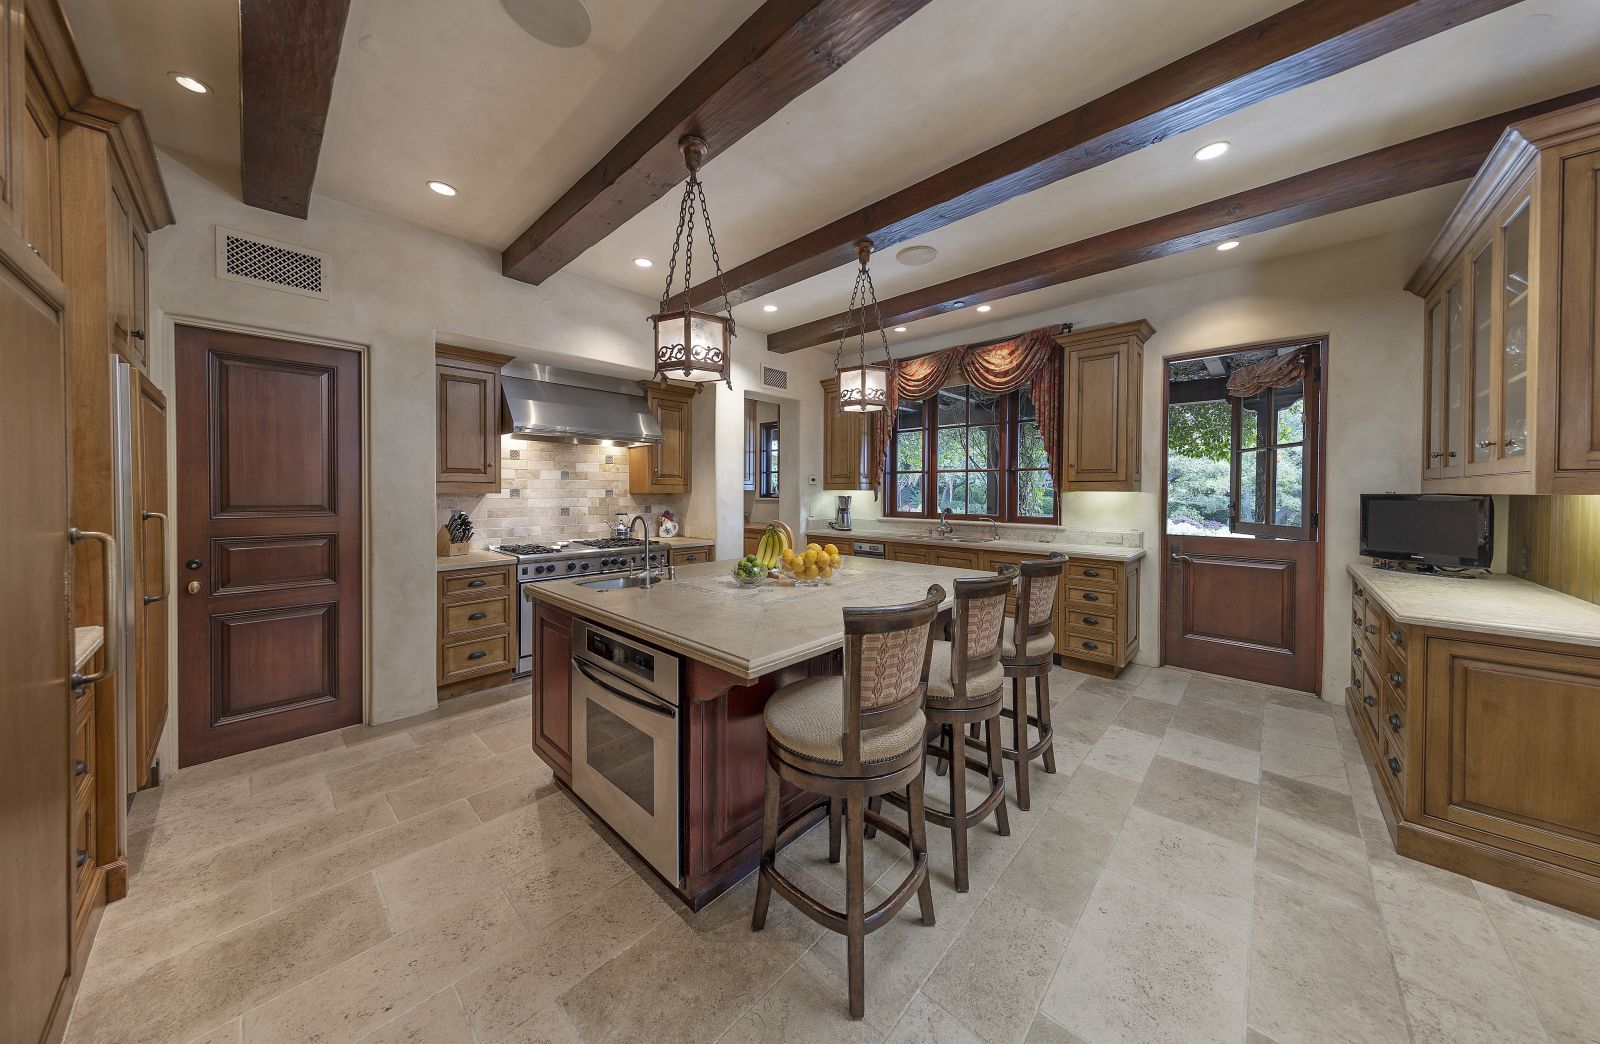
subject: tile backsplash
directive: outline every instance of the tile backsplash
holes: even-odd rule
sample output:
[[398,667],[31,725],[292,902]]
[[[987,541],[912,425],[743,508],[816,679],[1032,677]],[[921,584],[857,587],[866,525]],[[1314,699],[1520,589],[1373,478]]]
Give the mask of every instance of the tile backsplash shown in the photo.
[[501,438],[501,493],[478,496],[439,496],[437,524],[443,524],[454,510],[469,514],[475,526],[474,548],[506,542],[592,538],[605,536],[617,513],[644,514],[654,530],[655,514],[670,508],[683,526],[687,496],[632,496],[628,491],[628,450],[594,445],[571,445],[510,438]]

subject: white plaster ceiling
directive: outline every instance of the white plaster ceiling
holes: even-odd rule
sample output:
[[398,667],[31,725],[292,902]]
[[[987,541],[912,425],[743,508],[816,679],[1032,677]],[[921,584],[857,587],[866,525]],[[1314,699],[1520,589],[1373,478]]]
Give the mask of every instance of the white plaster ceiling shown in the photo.
[[[760,4],[758,0],[586,0],[595,28],[589,44],[568,50],[544,45],[518,30],[498,0],[353,0],[319,171],[316,191],[489,247],[501,248],[558,196]],[[725,267],[732,266],[954,163],[1287,6],[1290,0],[1074,0],[935,0],[740,142],[711,156],[704,174]],[[919,239],[941,251],[936,262],[912,270],[886,252],[873,267],[882,298],[1597,82],[1600,73],[1600,23],[1593,0],[1526,0],[1507,9],[952,225]],[[228,0],[64,0],[98,88],[144,106],[157,143],[183,160],[237,172],[237,4]],[[1264,233],[1227,256],[1211,250],[1138,268],[1163,271],[1225,266],[1372,235],[1386,228],[1438,223],[1459,185],[1320,220],[1313,233]],[[678,203],[671,193],[575,261],[570,271],[653,298],[659,295]],[[742,327],[767,332],[842,311],[854,274],[849,266],[805,281],[735,310]],[[1058,294],[1081,301],[1073,288],[1055,288],[998,304],[988,315],[957,313],[915,323],[906,339],[990,322]],[[191,71],[218,89],[206,98],[188,95],[166,78],[170,69]],[[1221,138],[1234,143],[1226,157],[1203,165],[1190,159],[1198,145]],[[430,178],[454,183],[461,195],[445,200],[423,187]],[[636,255],[655,258],[654,270],[633,267]]]

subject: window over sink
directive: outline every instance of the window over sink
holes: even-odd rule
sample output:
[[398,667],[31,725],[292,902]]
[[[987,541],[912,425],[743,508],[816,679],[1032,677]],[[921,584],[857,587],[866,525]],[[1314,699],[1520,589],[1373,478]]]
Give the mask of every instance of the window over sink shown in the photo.
[[951,518],[1007,522],[1053,524],[1059,520],[1055,473],[1046,454],[1034,404],[1025,389],[997,396],[969,384],[943,388],[932,398],[919,402],[902,402],[896,412],[888,466],[889,516],[937,518],[942,507]]

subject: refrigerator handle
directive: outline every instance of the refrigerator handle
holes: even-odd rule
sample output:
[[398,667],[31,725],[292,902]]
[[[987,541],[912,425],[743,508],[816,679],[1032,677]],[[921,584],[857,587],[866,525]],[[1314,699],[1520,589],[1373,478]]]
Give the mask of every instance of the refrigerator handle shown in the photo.
[[73,545],[84,539],[93,539],[100,543],[102,551],[103,594],[106,617],[104,624],[103,669],[91,675],[72,674],[70,684],[73,689],[101,681],[113,674],[120,656],[123,620],[117,597],[121,589],[116,558],[116,541],[111,535],[101,532],[80,530],[75,527],[69,529],[69,540]]
[[[159,546],[161,550],[161,593],[155,597],[142,593],[142,604],[147,605],[167,600],[170,595],[170,584],[168,567],[167,541],[168,517],[164,512],[144,511],[141,514],[141,521],[159,520],[160,524]],[[141,586],[145,585],[145,577],[141,575]],[[143,573],[144,563],[140,562],[141,574]]]

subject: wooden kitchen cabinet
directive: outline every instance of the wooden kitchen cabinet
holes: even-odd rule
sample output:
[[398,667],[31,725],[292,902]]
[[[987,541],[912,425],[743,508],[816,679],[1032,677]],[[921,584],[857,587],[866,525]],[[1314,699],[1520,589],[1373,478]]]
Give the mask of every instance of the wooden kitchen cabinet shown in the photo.
[[60,220],[60,180],[58,136],[59,118],[48,98],[39,73],[30,61],[27,70],[20,125],[23,202],[21,217],[21,232],[28,247],[59,275],[61,271]]
[[0,0],[0,215],[20,236],[25,232],[23,164],[18,147],[23,131],[26,56],[25,47],[24,0]]
[[629,490],[631,494],[683,494],[691,492],[692,430],[692,404],[697,388],[693,385],[649,383],[646,388],[647,402],[661,429],[662,441],[659,445],[629,448]]
[[1096,327],[1057,336],[1056,341],[1062,346],[1065,393],[1062,404],[1064,465],[1063,486],[1064,491],[1138,491],[1141,487],[1141,433],[1143,348],[1154,330],[1148,322],[1142,321]]
[[136,697],[136,786],[150,787],[157,748],[168,718],[169,662],[169,603],[172,577],[168,550],[172,545],[167,509],[168,503],[167,456],[167,406],[164,394],[142,373],[135,378],[133,418],[137,456],[134,462],[134,501],[137,614],[134,631],[136,676],[132,681]]
[[500,492],[500,372],[511,356],[439,344],[436,348],[437,488],[439,495],[480,495]]
[[823,487],[828,490],[869,490],[871,486],[869,477],[867,435],[869,427],[862,414],[841,412],[839,407],[838,377],[831,377],[820,381],[823,392],[822,414],[823,442]]
[[533,748],[558,778],[570,785],[572,773],[571,734],[571,658],[572,616],[537,602],[534,607],[533,630],[534,654],[532,736]]
[[438,573],[438,633],[437,672],[438,698],[444,699],[508,682],[516,666],[516,585],[513,565],[445,570]]
[[1600,493],[1600,334],[1596,313],[1600,287],[1595,258],[1600,245],[1600,102],[1592,102],[1514,125],[1503,135],[1405,288],[1425,300],[1422,346],[1425,378],[1422,479],[1424,492],[1499,493]]

